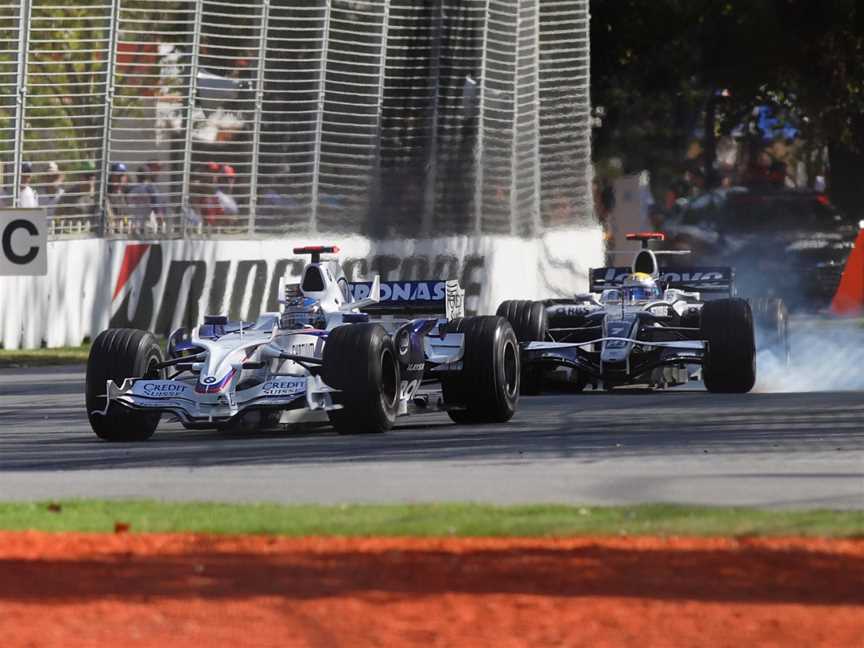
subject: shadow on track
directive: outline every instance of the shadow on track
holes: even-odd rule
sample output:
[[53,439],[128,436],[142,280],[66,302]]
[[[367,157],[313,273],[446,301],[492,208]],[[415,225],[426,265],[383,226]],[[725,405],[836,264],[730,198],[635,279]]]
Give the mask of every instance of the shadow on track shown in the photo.
[[144,468],[318,464],[346,464],[368,462],[489,462],[502,464],[532,460],[569,460],[588,464],[609,459],[667,457],[671,455],[774,454],[859,451],[864,443],[864,399],[857,393],[714,395],[701,392],[674,391],[653,393],[623,391],[610,394],[550,395],[523,399],[517,416],[508,425],[456,426],[442,413],[407,418],[387,435],[340,437],[328,428],[298,432],[227,433],[183,430],[177,425],[162,425],[151,441],[139,444],[112,444],[98,441],[90,430],[78,397],[55,395],[48,407],[13,408],[7,400],[0,400],[3,426],[0,436],[0,471],[90,470],[137,467]]

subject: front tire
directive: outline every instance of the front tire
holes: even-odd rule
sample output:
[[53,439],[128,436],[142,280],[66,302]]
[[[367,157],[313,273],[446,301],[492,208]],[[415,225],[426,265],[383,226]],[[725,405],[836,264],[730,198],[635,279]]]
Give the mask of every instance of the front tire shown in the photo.
[[[523,343],[546,340],[548,325],[545,305],[541,302],[525,300],[509,300],[501,303],[497,310],[496,315],[509,321],[519,342]],[[521,373],[521,393],[525,395],[538,395],[543,392],[544,382],[544,370],[542,366],[536,365],[523,365]]]
[[703,381],[707,390],[716,393],[747,393],[753,388],[756,378],[755,355],[755,337],[752,312],[749,304],[745,299],[731,298],[708,302],[703,306],[701,316],[701,337],[708,342],[708,348],[702,370]]
[[446,375],[442,380],[443,397],[446,405],[464,408],[447,411],[453,422],[470,424],[507,422],[514,415],[518,401],[520,382],[520,362],[518,340],[512,327],[506,319],[496,316],[482,316],[455,320],[449,323],[448,332],[464,333],[464,352],[461,371]]
[[125,378],[145,378],[162,379],[162,372],[156,366],[163,361],[162,352],[155,337],[149,332],[133,329],[109,329],[99,334],[93,342],[88,359],[85,384],[85,398],[89,421],[94,432],[100,438],[107,441],[124,442],[143,441],[149,439],[155,431],[161,416],[159,412],[140,412],[130,410],[112,402],[105,413],[107,382],[111,380],[120,386]]
[[393,340],[380,325],[365,323],[338,326],[331,331],[324,346],[323,359],[323,376],[328,385],[342,391],[334,396],[334,400],[343,408],[328,412],[329,419],[339,434],[381,433],[391,429],[397,417],[400,393],[400,371]]

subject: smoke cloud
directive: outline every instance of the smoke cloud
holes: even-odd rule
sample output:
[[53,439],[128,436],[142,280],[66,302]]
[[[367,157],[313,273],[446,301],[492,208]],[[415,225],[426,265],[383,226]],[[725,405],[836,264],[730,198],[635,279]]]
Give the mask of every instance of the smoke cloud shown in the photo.
[[770,351],[758,351],[757,356],[757,383],[754,391],[764,393],[864,390],[864,320],[845,320],[808,317],[793,317],[790,324],[792,350],[791,361],[788,367],[780,356]]

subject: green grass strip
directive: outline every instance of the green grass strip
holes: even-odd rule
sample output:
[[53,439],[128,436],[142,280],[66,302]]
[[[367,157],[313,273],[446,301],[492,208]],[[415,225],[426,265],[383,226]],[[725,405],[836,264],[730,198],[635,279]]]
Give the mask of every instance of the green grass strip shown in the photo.
[[23,350],[10,350],[0,349],[0,368],[7,367],[46,366],[72,364],[86,364],[90,349],[89,344],[77,347],[46,348]]
[[293,536],[461,536],[499,536],[504,537],[567,536],[594,534],[728,536],[752,535],[761,536],[791,535],[837,537],[864,537],[864,511],[795,511],[665,505],[602,507],[550,505],[498,506],[464,503],[400,505],[347,505],[337,506],[259,504],[173,503],[142,500],[72,500],[68,501],[28,503],[0,503],[0,530],[112,532],[116,523],[128,524],[132,532],[194,532],[220,534],[263,534]]

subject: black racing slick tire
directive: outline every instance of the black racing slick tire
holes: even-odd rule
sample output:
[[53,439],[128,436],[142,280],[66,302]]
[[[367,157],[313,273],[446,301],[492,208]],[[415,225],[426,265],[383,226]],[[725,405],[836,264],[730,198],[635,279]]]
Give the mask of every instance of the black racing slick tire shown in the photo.
[[[545,341],[547,334],[547,317],[545,305],[541,302],[525,300],[510,300],[502,302],[496,311],[497,316],[503,317],[509,321],[519,342],[523,343],[535,341]],[[531,366],[523,365],[521,373],[521,393],[527,395],[538,395],[543,391],[544,379],[544,370],[542,366],[535,365]]]
[[702,373],[703,381],[707,390],[714,393],[747,393],[753,388],[756,378],[755,353],[755,336],[752,311],[750,305],[746,300],[738,298],[714,300],[704,304],[701,315],[701,335],[708,345],[704,360]]
[[501,303],[497,310],[496,315],[509,321],[519,342],[542,341],[546,339],[547,321],[545,305],[541,302],[525,300],[509,300]]
[[448,325],[448,332],[464,333],[464,352],[461,371],[450,373],[442,378],[443,399],[447,406],[460,408],[447,410],[453,422],[470,424],[507,422],[514,415],[518,403],[520,380],[520,362],[518,341],[511,325],[506,319],[496,316],[482,316],[453,320]]
[[791,346],[789,326],[789,313],[785,302],[779,298],[750,298],[750,303],[756,331],[756,346],[759,351],[769,351],[779,358],[784,365],[788,366],[791,362]]
[[329,420],[339,434],[351,434],[381,433],[391,429],[395,423],[398,411],[401,385],[398,359],[392,338],[381,325],[368,323],[342,325],[335,328],[328,335],[323,354],[323,378],[328,385],[341,391],[334,395],[334,401],[343,408],[328,412]]
[[156,366],[163,361],[162,352],[155,337],[149,332],[133,329],[109,329],[99,334],[92,344],[87,364],[85,384],[85,397],[88,416],[93,432],[103,440],[117,442],[147,441],[154,433],[160,420],[160,413],[131,411],[114,402],[106,410],[107,381],[111,380],[119,386],[127,378],[144,378],[161,379],[164,373]]

